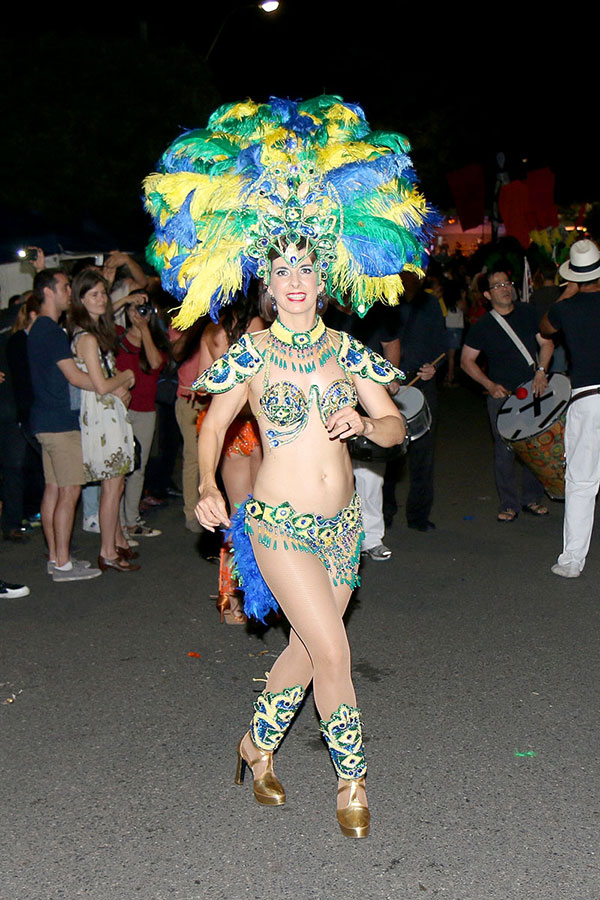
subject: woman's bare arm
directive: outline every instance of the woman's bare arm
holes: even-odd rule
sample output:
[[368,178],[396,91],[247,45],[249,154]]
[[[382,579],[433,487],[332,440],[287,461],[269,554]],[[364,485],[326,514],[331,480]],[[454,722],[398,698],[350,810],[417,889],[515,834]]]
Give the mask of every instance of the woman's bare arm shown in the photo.
[[383,385],[355,376],[354,381],[361,406],[367,411],[368,415],[364,417],[350,407],[343,408],[330,417],[327,428],[331,440],[338,438],[347,438],[353,435],[364,435],[379,446],[390,447],[400,443],[404,440],[406,432],[404,419]]
[[85,363],[93,388],[98,394],[103,395],[110,393],[123,386],[127,388],[133,386],[135,379],[133,373],[130,369],[125,370],[110,378],[106,378],[103,373],[98,356],[98,344],[95,336],[85,333],[77,341],[77,353]]
[[248,382],[236,386],[227,392],[213,397],[203,422],[198,443],[198,455],[200,474],[200,482],[199,487],[200,499],[195,509],[198,520],[203,527],[211,531],[222,524],[228,527],[230,524],[224,499],[216,485],[216,471],[218,466],[227,429],[248,401]]

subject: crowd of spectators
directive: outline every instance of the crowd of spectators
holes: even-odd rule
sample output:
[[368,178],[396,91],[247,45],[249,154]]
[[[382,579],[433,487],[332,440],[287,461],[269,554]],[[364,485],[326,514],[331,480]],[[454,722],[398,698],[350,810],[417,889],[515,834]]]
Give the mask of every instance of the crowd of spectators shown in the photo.
[[[183,495],[183,526],[194,533],[201,530],[194,514],[198,482],[196,421],[205,401],[190,389],[197,375],[204,319],[182,334],[169,323],[172,298],[161,289],[159,279],[128,254],[116,250],[103,257],[80,258],[57,270],[47,270],[41,249],[32,261],[37,273],[32,291],[11,297],[0,317],[0,394],[2,493],[1,529],[4,540],[26,543],[34,530],[42,524],[49,547],[48,571],[55,581],[94,577],[102,568],[134,573],[140,540],[162,534],[145,521],[144,513]],[[436,378],[440,385],[455,387],[461,375],[458,359],[468,330],[490,307],[484,297],[485,263],[481,256],[468,257],[443,245],[432,256],[424,288],[437,299],[446,325],[446,359]],[[83,529],[102,534],[99,567],[71,558],[66,537],[67,558],[57,550],[49,517],[72,523],[82,485],[83,489]],[[107,407],[123,407],[123,424],[115,439],[120,447],[131,433],[131,453],[109,470],[89,464],[93,447],[106,440],[98,418]],[[64,456],[64,448],[55,449],[55,428],[76,432],[78,445],[83,446],[83,475],[74,479],[80,484],[63,486],[52,466],[51,456]],[[547,262],[536,271],[532,301],[540,317],[556,298],[555,267]],[[31,335],[44,336],[44,358],[32,382]],[[63,422],[48,425],[46,406],[56,407],[57,395],[65,406]],[[181,490],[176,482],[175,461],[182,450]],[[71,490],[69,513],[65,516],[62,499],[66,486]],[[566,369],[564,351],[559,347],[553,365]],[[48,358],[48,347],[55,341],[54,358]]]
[[[57,269],[46,268],[43,251],[30,254],[36,271],[32,290],[12,297],[0,315],[0,392],[1,526],[3,540],[26,544],[41,525],[48,545],[47,571],[55,582],[96,578],[103,571],[136,572],[140,539],[160,537],[161,532],[144,521],[143,512],[185,495],[184,525],[195,532],[200,529],[193,515],[198,479],[195,420],[198,404],[188,387],[197,375],[199,346],[204,323],[182,334],[169,327],[172,298],[161,290],[159,279],[146,271],[132,256],[115,250],[99,260],[98,256],[80,259]],[[98,565],[71,557],[71,533],[82,486],[83,529],[101,534]],[[29,588],[1,581],[0,596],[25,596]],[[182,441],[184,446],[183,493],[176,482],[175,463]],[[155,451],[146,471],[152,447]]]

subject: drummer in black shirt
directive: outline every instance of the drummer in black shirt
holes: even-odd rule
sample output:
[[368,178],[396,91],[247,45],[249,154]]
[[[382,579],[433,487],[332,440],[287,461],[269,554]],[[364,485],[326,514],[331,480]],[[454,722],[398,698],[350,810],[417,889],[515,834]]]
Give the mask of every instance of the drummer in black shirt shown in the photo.
[[[533,390],[539,397],[547,388],[547,373],[554,347],[553,342],[540,336],[536,311],[527,304],[515,303],[514,288],[505,270],[491,273],[484,295],[521,342],[533,363],[529,362],[514,341],[490,312],[486,313],[470,330],[462,350],[461,368],[488,391],[487,403],[494,443],[494,459],[496,483],[500,504],[497,519],[502,522],[514,521],[521,506],[523,510],[538,516],[548,515],[548,508],[541,504],[544,491],[543,486],[531,471],[515,458],[515,454],[499,435],[496,425],[498,412],[506,397],[522,383],[533,379]],[[489,374],[485,373],[476,360],[483,351],[487,360]],[[522,467],[522,492],[520,501],[517,481],[517,464]],[[539,347],[539,363],[534,374],[536,356]]]

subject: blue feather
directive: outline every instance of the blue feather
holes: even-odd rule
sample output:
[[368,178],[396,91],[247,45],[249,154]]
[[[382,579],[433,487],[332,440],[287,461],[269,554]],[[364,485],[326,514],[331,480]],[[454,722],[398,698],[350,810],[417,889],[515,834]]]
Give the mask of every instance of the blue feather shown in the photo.
[[[416,239],[399,227],[388,224],[390,239],[386,242],[381,236],[376,243],[360,234],[353,234],[346,232],[342,235],[341,239],[351,258],[351,266],[363,271],[366,275],[377,277],[396,274],[401,271],[406,263],[415,261],[415,252],[419,253],[420,249],[417,245]],[[383,220],[378,220],[380,231],[384,224]]]
[[178,277],[181,266],[187,258],[187,254],[183,254],[170,259],[170,265],[163,268],[161,275],[161,283],[163,287],[167,292],[172,294],[177,300],[183,300],[187,293],[187,286],[183,287],[178,284]]
[[234,563],[234,569],[244,593],[244,613],[266,624],[265,618],[271,610],[277,612],[279,608],[276,600],[263,578],[255,558],[251,542],[245,528],[245,507],[245,501],[231,518],[231,527],[226,535],[226,539],[231,540],[233,545]]
[[388,154],[369,161],[358,161],[341,166],[328,172],[325,177],[325,181],[331,183],[339,195],[342,203],[350,203],[358,196],[375,191],[382,185],[401,175],[405,178],[412,167],[411,160],[405,155]]
[[242,173],[254,179],[258,178],[264,169],[264,167],[261,162],[261,145],[257,143],[249,146],[240,151],[235,162],[235,172]]
[[298,102],[276,97],[269,97],[269,104],[275,116],[279,117],[281,124],[289,130],[301,135],[307,135],[317,130],[318,127],[312,118],[300,112],[298,108]]
[[[175,240],[179,248],[184,247],[190,249],[195,247],[197,243],[197,238],[195,224],[190,212],[191,203],[195,192],[192,189],[187,195],[178,212],[169,219],[162,230],[161,239],[169,244]],[[159,230],[157,227],[157,235]]]

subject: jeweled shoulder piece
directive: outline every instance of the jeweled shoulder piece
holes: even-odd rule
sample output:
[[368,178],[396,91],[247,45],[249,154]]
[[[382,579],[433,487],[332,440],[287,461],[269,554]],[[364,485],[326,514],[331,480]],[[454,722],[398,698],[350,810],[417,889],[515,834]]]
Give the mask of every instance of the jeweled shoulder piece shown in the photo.
[[244,334],[239,340],[230,346],[229,351],[218,359],[196,379],[192,386],[192,390],[201,390],[214,394],[227,392],[235,386],[252,377],[262,370],[264,360],[254,343],[250,334]]
[[340,332],[341,341],[337,354],[338,363],[350,374],[355,374],[380,384],[389,384],[395,380],[405,380],[406,376],[403,372],[379,354],[368,348],[359,341],[345,332]]

